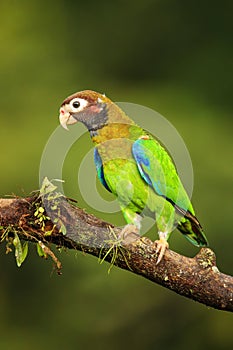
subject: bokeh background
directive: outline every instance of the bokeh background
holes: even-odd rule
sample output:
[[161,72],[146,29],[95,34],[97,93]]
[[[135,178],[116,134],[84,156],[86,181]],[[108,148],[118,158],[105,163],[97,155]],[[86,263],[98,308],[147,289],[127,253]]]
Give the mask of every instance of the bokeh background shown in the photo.
[[[232,196],[233,169],[232,164],[233,72],[232,19],[233,3],[227,0],[217,1],[151,0],[101,1],[43,0],[0,0],[0,52],[0,134],[1,159],[0,186],[1,195],[26,195],[39,187],[39,166],[42,152],[51,134],[58,125],[58,108],[63,99],[73,92],[87,88],[103,92],[116,101],[127,101],[147,106],[160,112],[175,126],[182,136],[189,150],[193,162],[195,181],[193,200],[198,216],[204,227],[211,246],[216,253],[219,268],[226,273],[233,274]],[[63,264],[63,276],[57,276],[50,261],[44,261],[37,256],[34,247],[30,246],[29,256],[21,268],[17,269],[13,254],[5,256],[5,246],[0,246],[0,349],[7,349],[101,349],[195,349],[233,349],[233,320],[231,314],[214,310],[186,299],[130,273],[113,268],[109,276],[107,264],[98,265],[97,259],[76,252],[66,251],[57,253]],[[67,193],[76,199],[77,194],[70,179],[76,176],[72,170],[81,159],[79,151],[89,150],[91,145],[88,135],[84,135],[80,143],[72,148],[64,173]],[[192,257],[198,251],[178,234],[172,234],[171,248]],[[107,215],[97,212],[78,197],[79,204],[95,214],[116,224],[123,224],[121,214]]]

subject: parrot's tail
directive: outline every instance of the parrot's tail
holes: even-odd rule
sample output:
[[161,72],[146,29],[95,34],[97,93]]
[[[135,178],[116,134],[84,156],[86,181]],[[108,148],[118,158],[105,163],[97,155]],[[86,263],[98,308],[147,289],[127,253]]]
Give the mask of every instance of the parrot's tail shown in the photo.
[[177,228],[180,230],[191,243],[199,247],[207,246],[208,242],[206,237],[200,224],[197,218],[188,211],[187,211],[182,221],[179,223]]

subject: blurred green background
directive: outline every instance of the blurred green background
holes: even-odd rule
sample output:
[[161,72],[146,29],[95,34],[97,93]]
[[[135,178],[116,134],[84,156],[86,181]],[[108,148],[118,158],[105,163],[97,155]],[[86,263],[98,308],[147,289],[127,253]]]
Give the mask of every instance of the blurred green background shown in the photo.
[[[181,134],[190,152],[193,163],[195,178],[193,201],[199,218],[205,229],[210,245],[216,253],[219,268],[226,273],[233,274],[232,196],[232,146],[233,74],[232,17],[233,5],[232,1],[136,0],[119,1],[95,0],[78,1],[66,0],[49,1],[41,0],[28,1],[0,0],[1,45],[0,66],[1,174],[1,196],[14,194],[25,195],[39,187],[38,173],[41,155],[48,139],[58,124],[58,108],[63,99],[73,92],[88,88],[106,93],[112,100],[134,102],[157,110],[171,122]],[[30,253],[22,268],[18,269],[12,255],[5,256],[5,246],[0,246],[0,349],[86,349],[188,349],[233,349],[232,314],[213,310],[186,299],[130,273],[115,268],[107,275],[107,264],[99,265],[96,259],[79,253],[68,251],[57,253],[63,264],[63,276],[57,276],[50,261],[43,261],[36,255],[34,246],[30,246]],[[78,151],[91,148],[89,137],[84,136],[68,164],[64,176],[67,186],[67,192],[72,198],[77,196],[68,178],[76,176],[72,173],[72,161],[79,161]],[[190,256],[198,252],[178,234],[173,233],[170,248]],[[95,211],[79,199],[79,204],[95,214],[116,224],[123,224],[121,214],[105,216]]]

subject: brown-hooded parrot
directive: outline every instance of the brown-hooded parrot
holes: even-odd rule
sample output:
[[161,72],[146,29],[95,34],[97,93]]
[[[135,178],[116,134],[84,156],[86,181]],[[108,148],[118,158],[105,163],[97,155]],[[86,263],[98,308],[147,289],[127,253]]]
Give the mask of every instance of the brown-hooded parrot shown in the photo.
[[139,238],[141,216],[146,215],[153,217],[156,221],[159,238],[155,243],[158,256],[157,263],[160,262],[168,245],[167,241],[172,231],[177,227],[191,243],[197,246],[206,246],[208,243],[201,226],[195,215],[194,209],[177,173],[173,160],[165,149],[154,136],[140,127],[131,119],[114,103],[104,95],[90,90],[86,90],[73,94],[64,100],[60,109],[60,123],[66,130],[68,125],[80,122],[85,125],[94,144],[94,160],[98,177],[105,188],[116,196],[127,224],[122,231],[121,237],[125,243],[132,241],[126,238],[132,236]]

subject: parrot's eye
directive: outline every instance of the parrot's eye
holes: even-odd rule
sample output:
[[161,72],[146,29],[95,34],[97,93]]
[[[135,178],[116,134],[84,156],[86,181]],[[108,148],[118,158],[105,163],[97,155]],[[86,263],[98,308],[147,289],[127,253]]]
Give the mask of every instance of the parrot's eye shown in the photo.
[[79,98],[75,98],[71,100],[69,104],[72,112],[75,113],[81,112],[82,111],[87,107],[88,103],[85,99]]
[[76,101],[72,103],[72,106],[76,109],[80,107],[80,102],[78,101]]

